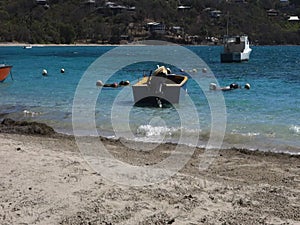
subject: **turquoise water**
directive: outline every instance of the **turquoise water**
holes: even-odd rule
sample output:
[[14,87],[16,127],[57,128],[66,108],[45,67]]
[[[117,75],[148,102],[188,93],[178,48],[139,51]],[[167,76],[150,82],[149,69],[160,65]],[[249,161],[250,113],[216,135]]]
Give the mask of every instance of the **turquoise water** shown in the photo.
[[[112,137],[128,137],[128,133],[132,134],[131,138],[144,141],[151,141],[177,142],[182,132],[192,139],[197,138],[199,146],[205,146],[210,134],[212,117],[207,96],[221,95],[209,90],[208,85],[199,88],[196,81],[204,81],[209,84],[212,79],[211,74],[201,72],[204,66],[211,70],[220,85],[225,86],[233,82],[243,85],[247,83],[251,84],[251,90],[240,89],[222,93],[225,100],[226,110],[226,132],[223,147],[239,147],[300,154],[300,56],[300,46],[258,46],[252,47],[253,51],[249,62],[228,64],[221,64],[219,57],[222,47],[214,46],[192,46],[187,48],[202,58],[207,65],[194,64],[184,57],[180,60],[182,64],[190,65],[185,69],[191,77],[187,85],[188,95],[184,95],[179,105],[175,107],[158,108],[134,107],[131,87],[113,89],[109,88],[98,89],[95,84],[100,79],[124,57],[131,57],[133,53],[126,51],[120,51],[103,64],[90,68],[91,64],[99,57],[115,48],[113,47],[74,47],[34,47],[30,49],[24,49],[20,47],[0,47],[0,63],[13,64],[12,77],[0,84],[0,119],[7,117],[43,122],[52,126],[59,132],[73,134],[72,119],[72,114],[74,95],[79,83],[86,71],[93,71],[90,84],[86,89],[86,94],[83,101],[88,101],[90,96],[95,93],[99,94],[95,107],[95,118],[97,130],[100,135]],[[118,82],[122,80],[129,80],[132,84],[145,73],[154,68],[162,62],[150,61],[139,62],[123,67],[113,74],[107,82]],[[89,130],[85,126],[85,121],[82,121],[82,134],[89,134]],[[198,116],[199,124],[192,114],[192,109],[195,105]],[[168,66],[175,72],[180,72],[180,68],[173,64]],[[47,69],[49,76],[42,76],[42,69]],[[123,114],[127,109],[129,118],[124,118]],[[192,99],[193,107],[189,105],[188,96]],[[184,119],[177,110],[184,110]],[[61,68],[65,68],[65,73],[60,73]],[[143,55],[143,51],[136,53]],[[184,140],[189,144],[189,140]]]

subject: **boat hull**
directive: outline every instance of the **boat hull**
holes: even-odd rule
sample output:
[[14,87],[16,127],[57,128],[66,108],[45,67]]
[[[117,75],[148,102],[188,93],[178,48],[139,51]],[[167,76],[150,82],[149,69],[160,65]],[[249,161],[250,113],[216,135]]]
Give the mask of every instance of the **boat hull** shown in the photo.
[[251,52],[247,53],[244,53],[234,52],[232,53],[221,53],[221,62],[236,62],[249,61],[250,53]]
[[153,91],[148,89],[147,87],[139,86],[133,86],[133,92],[134,100],[135,104],[141,103],[142,104],[149,103],[151,104],[156,103],[157,99],[158,98],[164,102],[166,102],[174,104],[179,103],[181,87],[164,87],[162,91],[162,93],[157,93]]
[[0,66],[0,82],[3,82],[7,77],[10,73],[12,66],[7,66],[3,65],[5,66]]
[[145,104],[153,105],[157,105],[158,101],[162,103],[166,103],[175,104],[179,103],[180,97],[181,92],[186,92],[186,85],[188,78],[184,77],[181,83],[179,84],[171,82],[170,83],[168,79],[162,79],[154,88],[150,85],[148,84],[147,80],[152,78],[146,77],[143,80],[132,86],[134,101],[135,105],[147,105]]

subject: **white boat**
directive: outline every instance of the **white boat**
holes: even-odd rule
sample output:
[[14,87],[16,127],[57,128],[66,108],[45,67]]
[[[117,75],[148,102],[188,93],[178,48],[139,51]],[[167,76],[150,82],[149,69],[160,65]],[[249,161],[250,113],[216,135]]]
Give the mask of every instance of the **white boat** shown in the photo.
[[169,70],[163,66],[156,69],[153,73],[148,76],[145,76],[132,86],[133,94],[135,105],[152,105],[162,107],[162,104],[167,103],[175,104],[179,102],[180,94],[181,90],[186,91],[186,84],[188,80],[188,77],[184,75],[171,74]]
[[221,54],[221,62],[238,62],[247,61],[249,60],[252,49],[250,48],[248,36],[244,35],[240,36],[225,36],[223,40],[224,44],[224,49],[222,53]]
[[31,49],[33,47],[31,45],[27,45],[22,47],[25,49]]

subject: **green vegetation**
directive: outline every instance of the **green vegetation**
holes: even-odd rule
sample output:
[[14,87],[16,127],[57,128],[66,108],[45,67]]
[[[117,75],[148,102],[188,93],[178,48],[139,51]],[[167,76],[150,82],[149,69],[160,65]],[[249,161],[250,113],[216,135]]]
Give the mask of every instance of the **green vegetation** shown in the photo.
[[[230,34],[248,34],[252,43],[263,44],[300,44],[300,21],[287,21],[290,15],[300,15],[300,4],[298,0],[290,0],[288,5],[284,5],[278,0],[250,0],[246,1],[226,0],[180,0],[120,0],[112,1],[117,4],[111,7],[103,0],[90,1],[84,0],[48,0],[44,2],[38,2],[34,0],[1,0],[0,5],[0,42],[49,43],[63,44],[78,43],[109,43],[113,44],[129,42],[135,40],[154,39],[152,38],[187,44],[194,44],[207,43],[209,37],[215,37],[219,40],[227,31],[227,25]],[[148,22],[157,22],[165,25],[165,30],[161,32],[151,32],[147,26]],[[268,15],[267,10],[275,8],[277,15]],[[220,14],[213,14],[212,10],[220,10]],[[187,6],[180,10],[179,6]]]

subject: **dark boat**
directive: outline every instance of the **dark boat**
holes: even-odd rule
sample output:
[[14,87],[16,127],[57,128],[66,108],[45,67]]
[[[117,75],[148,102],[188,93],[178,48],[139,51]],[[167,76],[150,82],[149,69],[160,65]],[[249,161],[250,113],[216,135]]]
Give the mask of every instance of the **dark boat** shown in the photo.
[[187,76],[175,74],[168,73],[168,69],[163,66],[157,68],[151,76],[145,76],[135,84],[132,86],[135,105],[146,105],[144,104],[155,105],[162,107],[162,103],[169,103],[173,104],[179,103],[180,90],[185,88],[185,86],[188,80]]

